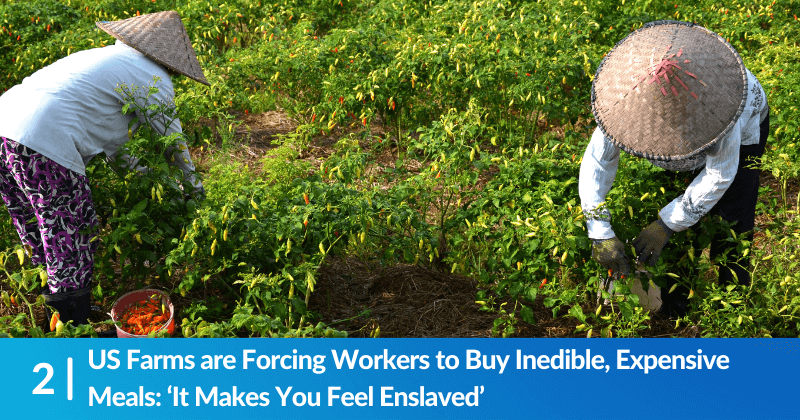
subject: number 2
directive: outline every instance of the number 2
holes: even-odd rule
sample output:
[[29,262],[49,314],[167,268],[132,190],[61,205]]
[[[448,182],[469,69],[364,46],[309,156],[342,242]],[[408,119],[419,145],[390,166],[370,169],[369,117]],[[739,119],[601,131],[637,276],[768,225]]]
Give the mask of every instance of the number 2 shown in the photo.
[[53,369],[51,365],[47,363],[39,363],[34,367],[33,372],[36,373],[43,368],[47,370],[47,374],[43,381],[32,391],[32,394],[54,394],[54,390],[51,388],[43,388],[49,381],[53,375]]

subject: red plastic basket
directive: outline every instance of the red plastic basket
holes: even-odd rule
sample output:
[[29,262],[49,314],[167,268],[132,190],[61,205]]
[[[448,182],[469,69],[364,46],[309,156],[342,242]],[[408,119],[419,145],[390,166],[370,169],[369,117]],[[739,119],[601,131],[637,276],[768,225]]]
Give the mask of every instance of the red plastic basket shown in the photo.
[[[134,304],[145,300],[154,294],[157,294],[165,298],[170,312],[170,319],[158,331],[166,329],[171,336],[174,330],[174,307],[167,293],[157,289],[142,289],[130,292],[120,297],[113,305],[111,309],[111,317],[114,322],[119,322],[121,314],[123,314],[127,308]],[[120,338],[147,338],[147,335],[139,335],[128,333],[116,325],[117,336]]]

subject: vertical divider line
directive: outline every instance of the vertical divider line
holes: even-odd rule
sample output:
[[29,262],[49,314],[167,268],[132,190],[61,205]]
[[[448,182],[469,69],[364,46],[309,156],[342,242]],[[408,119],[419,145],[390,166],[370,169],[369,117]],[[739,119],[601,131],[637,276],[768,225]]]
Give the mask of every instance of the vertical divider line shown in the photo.
[[71,357],[67,359],[67,373],[68,377],[67,384],[67,397],[70,402],[73,398],[73,360]]

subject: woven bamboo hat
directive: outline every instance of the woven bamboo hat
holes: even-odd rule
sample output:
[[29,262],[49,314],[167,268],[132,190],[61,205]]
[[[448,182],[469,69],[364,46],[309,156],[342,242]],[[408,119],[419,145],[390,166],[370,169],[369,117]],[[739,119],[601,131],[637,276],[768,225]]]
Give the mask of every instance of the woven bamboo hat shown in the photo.
[[206,85],[210,85],[204,75],[185,28],[178,13],[173,10],[133,17],[128,19],[116,21],[102,21],[96,23],[99,28],[167,68]]
[[623,39],[608,53],[598,68],[592,86],[592,109],[599,127],[608,139],[630,154],[656,161],[671,161],[688,159],[712,147],[733,128],[744,108],[747,88],[746,72],[742,59],[732,46],[717,34],[691,23],[674,21],[657,21],[646,24]]

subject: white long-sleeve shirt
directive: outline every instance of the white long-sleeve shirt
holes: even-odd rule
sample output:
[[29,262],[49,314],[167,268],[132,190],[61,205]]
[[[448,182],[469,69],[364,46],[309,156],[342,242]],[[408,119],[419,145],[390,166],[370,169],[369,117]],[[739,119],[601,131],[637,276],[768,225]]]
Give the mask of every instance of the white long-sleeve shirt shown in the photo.
[[[0,96],[0,136],[11,139],[47,157],[74,172],[85,175],[85,166],[93,157],[102,152],[111,157],[116,154],[120,146],[128,140],[128,124],[137,117],[134,113],[122,114],[122,96],[114,90],[121,85],[147,87],[152,83],[154,75],[162,80],[156,84],[160,91],[150,96],[150,104],[159,102],[170,103],[174,97],[174,89],[169,75],[164,67],[118,40],[114,45],[77,52],[61,59],[39,70]],[[181,169],[196,190],[203,187],[191,173],[195,169],[185,144],[182,140],[174,160],[170,163]],[[182,132],[180,121],[174,119],[168,128],[164,117],[151,118],[152,128],[165,135]],[[129,159],[133,167],[136,163],[136,159]],[[134,131],[139,125],[138,120],[133,127]]]
[[[760,124],[768,115],[768,107],[764,90],[751,72],[747,70],[748,92],[744,110],[733,128],[716,146],[705,152],[705,157],[694,169],[705,166],[682,195],[676,198],[659,212],[659,216],[669,228],[677,232],[685,230],[692,226],[718,202],[733,181],[738,169],[740,146],[758,144],[760,139]],[[620,148],[608,141],[599,128],[594,131],[582,161],[579,178],[579,192],[583,209],[586,215],[588,236],[593,239],[604,239],[616,237],[610,222],[611,214],[606,210],[596,211],[597,206],[604,201],[613,184],[619,164]]]

